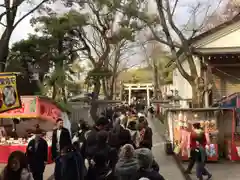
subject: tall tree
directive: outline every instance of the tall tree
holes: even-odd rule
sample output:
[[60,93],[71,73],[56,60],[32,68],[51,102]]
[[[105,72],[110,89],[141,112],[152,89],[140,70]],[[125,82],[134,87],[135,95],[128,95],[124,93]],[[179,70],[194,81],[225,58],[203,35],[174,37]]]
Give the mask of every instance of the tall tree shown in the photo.
[[[55,100],[64,100],[66,103],[67,94],[66,89],[66,85],[72,84],[72,79],[70,75],[76,73],[73,65],[79,60],[78,52],[84,49],[79,42],[80,40],[72,34],[72,30],[77,26],[82,26],[85,21],[84,17],[75,11],[71,11],[67,13],[60,16],[53,14],[36,18],[31,21],[36,31],[41,36],[34,35],[30,35],[27,40],[23,40],[15,43],[12,48],[8,63],[9,64],[8,69],[13,68],[12,64],[18,64],[19,66],[15,67],[15,69],[21,67],[28,74],[28,78],[32,74],[31,67],[39,66],[39,79],[41,84],[45,84],[52,87],[52,98]],[[50,72],[50,68],[52,69]]]
[[141,62],[134,60],[137,62],[132,62],[132,58],[136,53],[135,48],[139,47],[138,43],[129,41],[125,39],[124,39],[116,43],[111,45],[111,52],[109,56],[108,57],[107,63],[105,63],[111,71],[111,77],[107,77],[103,79],[102,83],[103,87],[103,91],[107,99],[115,99],[115,94],[116,96],[118,86],[117,83],[118,78],[120,74],[121,73],[135,66],[140,64]]
[[53,87],[52,99],[62,97],[65,103],[67,101],[66,82],[70,78],[66,73],[69,69],[69,65],[79,58],[78,54],[77,52],[85,49],[85,46],[83,46],[78,42],[82,40],[73,34],[73,30],[80,27],[85,26],[86,22],[85,16],[75,11],[70,11],[62,16],[60,16],[53,14],[46,16],[41,16],[37,18],[32,21],[36,28],[36,31],[42,33],[42,36],[48,37],[51,42],[52,51],[50,51],[52,60],[53,67],[54,71],[50,75],[48,79],[49,84]]
[[[204,90],[203,79],[199,77],[193,55],[194,53],[194,48],[191,43],[193,38],[200,33],[207,19],[207,17],[213,12],[209,10],[214,8],[210,3],[211,2],[202,4],[198,2],[194,4],[189,6],[188,9],[185,9],[186,13],[190,17],[186,17],[187,23],[180,25],[176,22],[175,17],[178,8],[182,7],[181,1],[177,0],[172,1],[170,0],[155,0],[156,5],[157,9],[157,14],[150,14],[145,11],[138,10],[130,14],[132,16],[137,14],[137,18],[142,22],[151,33],[151,40],[157,41],[167,46],[170,52],[170,54],[177,68],[180,73],[188,82],[192,88],[192,103],[194,107],[198,107],[202,105],[202,98]],[[182,63],[183,57],[189,67],[190,73],[188,71],[188,67],[187,69],[183,67]]]
[[83,58],[89,59],[93,66],[93,70],[89,72],[88,77],[89,81],[93,83],[94,88],[93,89],[92,104],[90,112],[93,119],[96,120],[96,115],[97,103],[94,102],[98,99],[101,87],[101,82],[105,77],[110,77],[112,73],[109,67],[109,56],[111,52],[112,45],[117,44],[123,40],[133,40],[135,34],[132,28],[132,24],[129,18],[126,14],[122,5],[127,6],[131,6],[132,3],[136,2],[136,0],[129,1],[119,0],[89,0],[78,3],[79,6],[88,11],[88,19],[86,27],[79,27],[74,29],[73,33],[81,39],[82,44],[85,44],[86,50],[82,52]]
[[171,74],[172,70],[171,68],[167,68],[165,67],[167,64],[171,59],[168,52],[167,51],[163,49],[163,47],[159,42],[155,41],[151,41],[144,46],[142,46],[143,50],[143,54],[145,55],[146,61],[148,66],[151,70],[153,76],[154,90],[153,95],[155,99],[161,99],[163,95],[162,96],[161,88],[163,85],[168,84],[172,82],[172,79]]
[[[23,92],[29,93],[31,93],[27,95],[30,95],[37,93],[40,93],[42,89],[42,85],[44,78],[44,76],[51,66],[51,56],[50,52],[51,42],[49,38],[43,37],[39,37],[35,35],[30,35],[27,40],[22,40],[13,44],[9,54],[5,70],[8,72],[21,72],[21,73],[24,78],[18,81],[18,82],[21,87]],[[25,86],[21,85],[24,82],[29,84]],[[36,87],[33,87],[29,88],[31,85]]]
[[23,5],[27,6],[29,5],[27,0],[4,0],[0,5],[1,10],[0,19],[0,26],[2,26],[3,30],[3,31],[0,38],[0,71],[4,71],[9,51],[9,41],[14,30],[18,25],[23,20],[32,13],[40,8],[44,5],[44,3],[48,2],[50,0],[43,0],[39,1],[37,5],[36,5],[26,13],[22,16],[19,18],[17,18],[18,12],[19,14],[19,10]]

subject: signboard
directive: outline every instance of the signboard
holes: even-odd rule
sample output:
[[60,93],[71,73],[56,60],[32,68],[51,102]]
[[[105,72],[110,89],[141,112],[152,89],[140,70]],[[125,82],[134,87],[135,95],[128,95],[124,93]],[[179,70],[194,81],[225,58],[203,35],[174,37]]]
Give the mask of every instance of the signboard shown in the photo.
[[48,120],[53,122],[54,123],[55,123],[57,119],[61,117],[61,110],[55,105],[49,101],[43,99],[39,99],[39,106],[40,108],[39,113],[39,117],[44,120]]
[[50,101],[33,96],[24,96],[22,97],[21,98],[22,105],[20,108],[14,109],[1,113],[0,114],[0,118],[39,118],[45,120],[51,121],[51,122],[55,123],[57,119],[61,117],[61,110],[54,104]]
[[15,117],[24,118],[33,118],[38,116],[37,107],[37,97],[21,97],[21,102],[22,106],[19,108],[11,110],[1,113],[0,114],[0,118],[11,118]]
[[4,112],[21,107],[21,101],[18,94],[16,80],[16,75],[12,74],[2,73],[0,73],[0,113]]

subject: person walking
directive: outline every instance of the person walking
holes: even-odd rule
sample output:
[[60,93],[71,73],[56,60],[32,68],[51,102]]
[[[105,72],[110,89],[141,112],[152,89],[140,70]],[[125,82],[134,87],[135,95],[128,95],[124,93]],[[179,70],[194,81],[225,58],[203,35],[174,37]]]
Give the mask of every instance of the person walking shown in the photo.
[[200,141],[202,146],[205,147],[207,143],[206,142],[206,138],[204,132],[201,128],[201,127],[200,123],[197,123],[193,124],[193,129],[190,136],[190,157],[188,166],[185,172],[187,174],[191,174],[191,172],[196,160],[196,152],[195,150],[197,146],[196,144],[196,140]]
[[131,137],[132,143],[135,149],[139,147],[140,139],[140,135],[138,130],[137,132],[137,124],[135,120],[133,120],[129,122],[127,128],[127,130],[129,130]]
[[97,136],[98,132],[103,131],[108,124],[108,122],[105,118],[101,117],[102,118],[99,118],[95,124],[85,135],[85,139],[83,143],[81,148],[81,152],[82,156],[86,159],[91,159],[92,154],[94,154],[95,148],[95,147],[97,144]]
[[0,179],[3,180],[34,180],[31,172],[29,171],[28,166],[27,159],[24,153],[20,151],[15,151],[11,153],[8,159],[8,163],[7,164],[3,170],[0,175]]
[[80,153],[72,146],[65,146],[61,151],[60,156],[57,157],[55,161],[56,165],[55,164],[54,175],[55,180],[65,180],[69,179],[74,180],[84,180],[85,171],[82,157]]
[[150,180],[164,180],[163,176],[159,174],[159,172],[153,169],[153,164],[154,160],[153,155],[150,149],[146,148],[141,148],[136,150],[135,149],[136,156],[140,167],[134,179],[135,180],[139,180],[139,179],[144,177],[149,179]]
[[57,125],[57,130],[56,128],[53,132],[52,139],[52,145],[51,149],[52,153],[52,159],[55,160],[57,156],[59,156],[61,150],[65,147],[67,147],[71,145],[71,138],[69,130],[63,127],[63,120],[61,119],[59,119],[56,121]]
[[72,142],[77,142],[79,143],[79,147],[81,147],[86,138],[84,137],[86,137],[86,133],[90,130],[89,126],[86,121],[85,122],[82,118],[80,121],[79,119],[78,128],[77,132],[75,132],[73,137]]
[[126,129],[127,123],[127,119],[125,118],[123,119],[119,119],[118,121],[110,132],[109,136],[109,140],[108,142],[110,146],[116,148],[118,150],[123,146],[126,144],[132,144],[131,135],[129,131],[129,130]]
[[209,180],[213,177],[212,176],[205,167],[205,162],[207,158],[207,156],[204,148],[200,142],[201,141],[196,141],[195,155],[196,165],[196,175],[199,180],[203,180],[203,176],[207,176],[207,180]]
[[140,119],[139,117],[140,135],[140,142],[139,147],[142,148],[147,148],[151,150],[152,146],[152,137],[153,135],[152,130],[148,125],[148,124],[147,120],[143,117],[141,117]]
[[48,145],[46,141],[42,137],[42,131],[39,129],[37,129],[34,134],[35,134],[35,138],[31,140],[28,144],[26,151],[26,154],[29,166],[30,166],[30,169],[33,175],[34,180],[43,180],[43,175],[48,159]]
[[97,142],[94,153],[92,156],[92,158],[89,163],[90,165],[88,170],[87,179],[88,180],[106,180],[106,176],[107,177],[109,177],[107,179],[110,179],[110,174],[112,177],[112,172],[114,168],[117,161],[117,152],[116,150],[112,148],[107,144],[108,134],[106,131],[99,131],[97,137]]
[[126,144],[121,148],[119,156],[119,159],[115,167],[115,175],[117,179],[118,180],[132,180],[135,176],[136,173],[139,169],[139,165],[137,160],[135,156],[135,154],[134,147],[130,144]]

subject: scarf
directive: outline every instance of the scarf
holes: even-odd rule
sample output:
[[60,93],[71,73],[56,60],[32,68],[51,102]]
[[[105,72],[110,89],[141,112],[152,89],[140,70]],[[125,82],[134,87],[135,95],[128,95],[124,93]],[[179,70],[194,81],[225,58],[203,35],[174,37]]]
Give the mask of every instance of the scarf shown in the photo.
[[144,137],[146,129],[144,127],[140,132],[140,142],[144,140]]

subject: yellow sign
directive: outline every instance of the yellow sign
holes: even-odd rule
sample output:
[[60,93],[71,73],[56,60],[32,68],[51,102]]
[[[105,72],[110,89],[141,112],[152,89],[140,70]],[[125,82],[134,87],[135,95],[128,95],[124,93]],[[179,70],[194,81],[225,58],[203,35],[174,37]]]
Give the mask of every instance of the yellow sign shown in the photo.
[[0,73],[0,113],[13,109],[15,109],[21,107],[21,102],[20,98],[18,94],[17,88],[16,75],[8,73]]

